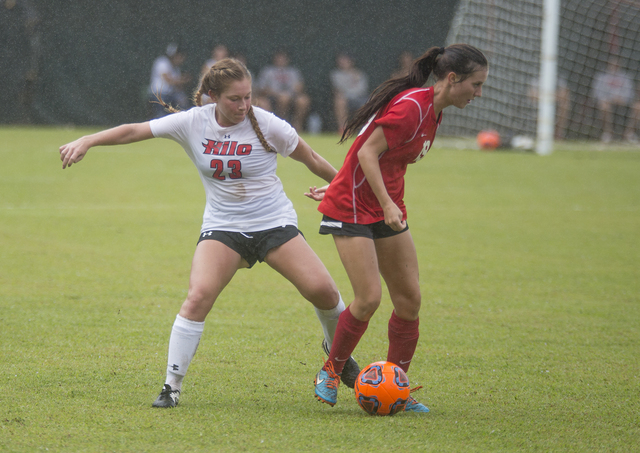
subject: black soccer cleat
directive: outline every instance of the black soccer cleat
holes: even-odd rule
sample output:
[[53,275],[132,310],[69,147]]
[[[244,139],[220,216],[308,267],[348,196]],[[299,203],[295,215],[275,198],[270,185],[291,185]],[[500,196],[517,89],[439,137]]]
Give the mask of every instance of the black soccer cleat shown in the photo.
[[[360,372],[360,368],[358,364],[352,356],[345,362],[343,369],[341,374],[340,372],[341,381],[348,387],[353,389],[358,375]],[[329,350],[327,342],[323,338],[322,345],[323,350],[328,357],[330,352]]]
[[160,394],[157,398],[152,405],[153,407],[162,408],[176,407],[179,401],[180,391],[178,390],[173,390],[169,384],[165,384],[163,389]]

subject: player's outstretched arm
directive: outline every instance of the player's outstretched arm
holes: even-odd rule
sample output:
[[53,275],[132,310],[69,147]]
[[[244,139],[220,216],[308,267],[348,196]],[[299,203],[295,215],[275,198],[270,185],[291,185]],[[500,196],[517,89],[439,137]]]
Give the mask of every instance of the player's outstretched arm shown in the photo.
[[96,146],[100,146],[126,144],[153,138],[153,136],[148,122],[141,123],[125,124],[93,134],[81,137],[73,142],[63,145],[59,149],[60,153],[60,157],[63,163],[63,169],[82,160],[85,155],[90,148]]
[[299,138],[299,142],[297,147],[290,155],[291,158],[306,165],[311,172],[328,182],[331,182],[337,173],[337,171],[328,161],[318,154],[301,138]]

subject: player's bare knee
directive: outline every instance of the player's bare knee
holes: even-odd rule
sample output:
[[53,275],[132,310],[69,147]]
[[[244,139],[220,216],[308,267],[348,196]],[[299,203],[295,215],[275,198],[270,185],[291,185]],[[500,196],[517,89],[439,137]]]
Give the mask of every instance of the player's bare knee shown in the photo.
[[205,291],[195,288],[190,288],[186,300],[184,301],[180,311],[180,315],[192,320],[198,320],[208,313],[215,300],[215,298]]
[[308,286],[303,290],[300,291],[302,295],[316,307],[322,309],[332,309],[338,304],[340,296],[339,292],[336,286],[331,282],[317,282],[312,285]]
[[356,297],[353,303],[357,308],[358,313],[367,317],[367,318],[373,315],[379,307],[381,302],[381,294],[372,293],[365,296]]
[[394,310],[399,318],[409,321],[414,321],[412,320],[418,319],[421,305],[421,300],[418,296],[418,298],[397,298],[392,300],[394,306]]

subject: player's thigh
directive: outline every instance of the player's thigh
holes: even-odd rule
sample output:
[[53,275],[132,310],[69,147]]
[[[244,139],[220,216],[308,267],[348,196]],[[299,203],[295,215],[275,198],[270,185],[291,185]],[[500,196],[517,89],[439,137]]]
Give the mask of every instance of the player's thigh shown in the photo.
[[354,291],[354,300],[350,308],[351,312],[357,319],[364,321],[369,320],[381,302],[381,285],[376,248],[372,239],[364,237],[358,237],[333,235],[334,240],[341,260]]
[[[239,254],[222,243],[215,240],[203,240],[197,246],[193,258],[189,284],[189,290],[187,298],[181,310],[181,315],[193,320],[203,320],[220,293],[227,285],[235,274],[238,268],[246,266],[246,263]],[[196,317],[203,319],[194,319]]]
[[305,298],[321,309],[330,309],[335,307],[339,300],[338,289],[325,266],[308,244],[302,235],[297,236],[283,244],[270,250],[265,257],[265,262],[292,283]]
[[403,319],[412,320],[417,318],[420,307],[421,299],[418,262],[416,250],[410,231],[408,230],[400,234],[391,237],[375,240],[376,249],[380,268],[380,272],[386,283],[397,315]]

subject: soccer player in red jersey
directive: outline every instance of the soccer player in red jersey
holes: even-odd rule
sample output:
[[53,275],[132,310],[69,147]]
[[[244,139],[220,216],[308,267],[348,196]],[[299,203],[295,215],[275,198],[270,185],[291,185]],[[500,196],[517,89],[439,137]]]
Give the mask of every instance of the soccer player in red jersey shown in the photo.
[[[337,400],[337,390],[344,364],[359,342],[381,301],[381,274],[386,282],[394,308],[388,326],[389,347],[386,360],[408,371],[419,338],[419,311],[421,303],[417,254],[407,223],[407,214],[404,202],[404,176],[408,164],[420,161],[429,150],[442,119],[442,109],[452,105],[461,109],[482,94],[482,87],[488,76],[488,63],[481,51],[467,44],[457,44],[446,47],[433,47],[413,62],[409,75],[392,78],[379,86],[366,103],[347,123],[341,142],[358,132],[358,136],[349,150],[342,167],[329,185],[319,189],[311,188],[307,196],[321,202],[318,209],[323,215],[320,234],[332,234],[340,257],[354,290],[354,300],[340,316],[334,340],[327,361],[315,378],[315,394],[318,399],[333,406]],[[404,411],[429,412],[428,408],[410,396]],[[424,87],[431,75],[436,80],[432,86]]]

